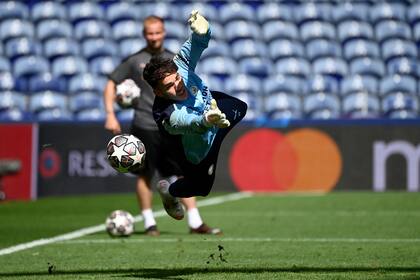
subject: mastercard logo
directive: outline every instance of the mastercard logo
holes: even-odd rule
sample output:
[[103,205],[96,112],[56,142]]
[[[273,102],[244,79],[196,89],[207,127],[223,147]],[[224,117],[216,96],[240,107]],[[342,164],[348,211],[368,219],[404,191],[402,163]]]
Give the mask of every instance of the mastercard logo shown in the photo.
[[268,129],[256,129],[242,136],[235,144],[232,150],[229,163],[232,180],[241,191],[254,191],[269,192],[288,191],[293,192],[316,191],[328,192],[335,187],[341,175],[342,169],[342,159],[340,151],[332,138],[324,132],[309,128],[302,128],[283,134],[276,130]]

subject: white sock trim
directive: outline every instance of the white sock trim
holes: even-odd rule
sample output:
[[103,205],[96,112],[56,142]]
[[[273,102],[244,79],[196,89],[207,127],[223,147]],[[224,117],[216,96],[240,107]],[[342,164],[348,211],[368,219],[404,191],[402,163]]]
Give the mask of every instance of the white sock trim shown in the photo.
[[203,223],[202,219],[197,208],[193,208],[188,210],[188,221],[189,227],[195,229],[202,225]]
[[144,228],[146,229],[151,226],[156,225],[156,222],[153,213],[152,209],[146,209],[141,212],[144,219]]

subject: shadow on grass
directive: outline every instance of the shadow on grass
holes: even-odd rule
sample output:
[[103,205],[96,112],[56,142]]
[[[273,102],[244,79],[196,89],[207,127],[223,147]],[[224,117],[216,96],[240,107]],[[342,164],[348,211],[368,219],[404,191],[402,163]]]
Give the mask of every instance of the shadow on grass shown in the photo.
[[112,277],[119,277],[123,278],[128,277],[152,279],[183,279],[181,278],[177,278],[194,274],[232,273],[256,274],[259,273],[347,273],[351,272],[392,273],[420,273],[420,266],[410,267],[315,267],[293,266],[291,267],[254,268],[246,267],[229,267],[206,267],[200,268],[196,267],[176,268],[154,268],[132,269],[114,269],[70,270],[62,271],[58,270],[51,273],[51,274],[47,271],[19,272],[14,272],[0,273],[0,278],[5,277],[45,276],[49,275],[109,275],[116,274]]

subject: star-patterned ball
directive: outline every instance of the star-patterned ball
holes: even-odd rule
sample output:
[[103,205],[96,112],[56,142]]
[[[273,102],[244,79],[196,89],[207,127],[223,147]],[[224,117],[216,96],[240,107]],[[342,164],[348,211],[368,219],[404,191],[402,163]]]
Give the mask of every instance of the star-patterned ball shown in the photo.
[[107,149],[107,158],[111,166],[116,170],[121,173],[134,172],[140,169],[144,166],[146,151],[143,143],[138,138],[133,135],[125,134],[115,136],[108,142]]

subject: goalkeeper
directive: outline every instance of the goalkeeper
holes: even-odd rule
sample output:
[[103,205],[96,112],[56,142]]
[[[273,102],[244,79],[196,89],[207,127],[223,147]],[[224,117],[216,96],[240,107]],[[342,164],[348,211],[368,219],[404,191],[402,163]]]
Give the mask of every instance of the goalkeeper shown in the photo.
[[143,76],[153,89],[156,96],[153,107],[153,115],[163,137],[171,148],[171,152],[182,170],[184,176],[174,181],[162,180],[158,182],[158,190],[162,198],[165,208],[169,215],[176,219],[181,219],[183,215],[183,210],[177,197],[207,196],[211,190],[214,180],[219,149],[225,136],[246,114],[247,105],[238,99],[220,92],[210,91],[194,71],[202,52],[207,48],[210,38],[211,32],[208,21],[196,11],[193,11],[188,21],[193,32],[190,38],[185,42],[177,55],[172,59],[167,59],[158,56],[151,59],[144,69]]

